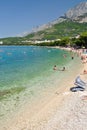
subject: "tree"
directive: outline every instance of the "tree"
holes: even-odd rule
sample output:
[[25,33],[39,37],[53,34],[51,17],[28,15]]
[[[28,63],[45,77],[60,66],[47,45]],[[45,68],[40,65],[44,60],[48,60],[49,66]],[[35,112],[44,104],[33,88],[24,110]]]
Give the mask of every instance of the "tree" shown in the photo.
[[85,32],[81,34],[80,38],[82,45],[83,47],[84,45],[87,49],[87,32]]
[[68,46],[70,44],[70,40],[69,37],[66,37],[62,38],[62,39],[60,43],[61,46]]

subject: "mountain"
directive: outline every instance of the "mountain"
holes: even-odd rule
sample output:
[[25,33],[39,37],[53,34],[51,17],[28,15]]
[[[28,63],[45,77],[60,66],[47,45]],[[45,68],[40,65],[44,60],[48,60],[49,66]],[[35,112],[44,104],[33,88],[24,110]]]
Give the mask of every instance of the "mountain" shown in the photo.
[[[31,40],[36,40],[49,39],[53,39],[58,38],[64,36],[70,36],[77,35],[82,32],[85,31],[87,31],[87,27],[86,29],[87,23],[86,25],[87,21],[87,2],[82,2],[80,3],[74,7],[70,9],[62,16],[61,16],[55,20],[43,25],[38,27],[34,29],[33,29],[31,33],[25,36],[25,38],[29,38]],[[70,25],[70,29],[69,27]]]
[[55,20],[50,22],[47,24],[45,24],[41,26],[39,26],[33,29],[32,32],[35,32],[50,28],[54,25],[58,23],[60,23],[68,19],[71,19],[69,20],[80,22],[80,23],[87,22],[87,2],[82,2],[80,3],[74,7],[68,10],[64,15],[65,16],[61,16]]
[[69,19],[80,22],[87,22],[87,2],[82,2],[73,8],[67,11],[65,14],[66,19]]
[[27,34],[21,37],[15,37],[0,39],[5,44],[10,44],[8,45],[15,44],[20,44],[32,41],[39,40],[47,40],[45,39],[50,40],[61,39],[63,37],[74,37],[81,34],[81,33],[86,32],[87,32],[87,2],[82,2],[80,3],[74,7],[70,9],[62,16],[61,16],[55,20],[52,21],[48,23],[41,26],[39,26],[36,28],[32,30],[33,31],[29,33],[25,33]]

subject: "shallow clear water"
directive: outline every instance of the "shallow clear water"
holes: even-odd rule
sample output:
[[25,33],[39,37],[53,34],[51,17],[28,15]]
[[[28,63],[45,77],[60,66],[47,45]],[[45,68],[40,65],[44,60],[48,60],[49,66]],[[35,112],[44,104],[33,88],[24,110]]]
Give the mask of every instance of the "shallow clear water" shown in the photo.
[[[73,60],[71,58],[72,52],[69,52],[62,50],[51,48],[44,47],[30,46],[0,46],[0,118],[6,117],[6,113],[7,115],[17,109],[18,109],[25,103],[26,103],[28,99],[28,103],[31,102],[32,98],[34,100],[39,99],[43,96],[46,96],[42,94],[45,90],[46,93],[47,89],[49,89],[49,93],[54,89],[60,87],[57,85],[62,83],[64,78],[69,76],[71,76],[73,72],[78,71],[80,70],[78,69],[77,71],[77,66],[79,69],[80,65],[81,64],[78,64],[80,62],[78,57],[74,57],[76,58]],[[60,71],[54,71],[53,68],[54,65],[57,65],[58,69],[62,69],[63,66],[65,66],[68,71],[68,74],[67,71],[64,73]]]
[[64,59],[63,57],[63,53],[68,53],[57,49],[46,48],[44,47],[22,46],[2,46],[4,47],[0,47],[0,89],[6,89],[14,87],[17,87],[21,85],[25,87],[26,87],[26,84],[30,82],[36,78],[40,76],[45,76],[45,73],[49,75],[52,73],[52,69],[55,64],[59,66],[57,67],[63,66],[63,64],[66,64],[69,59],[68,58]]

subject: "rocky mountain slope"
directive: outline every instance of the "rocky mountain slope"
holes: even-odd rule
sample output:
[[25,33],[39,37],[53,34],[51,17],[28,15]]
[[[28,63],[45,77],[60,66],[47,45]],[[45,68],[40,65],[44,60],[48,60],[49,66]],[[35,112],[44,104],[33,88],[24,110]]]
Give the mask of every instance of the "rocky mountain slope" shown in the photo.
[[53,21],[38,27],[39,28],[36,28],[29,34],[25,36],[25,39],[34,40],[43,40],[45,39],[52,40],[56,39],[61,38],[64,36],[66,36],[73,37],[78,35],[82,33],[82,32],[86,32],[87,30],[87,2],[82,2],[80,3],[74,7],[70,9],[62,16],[61,16],[55,20]]
[[50,28],[54,25],[62,22],[68,19],[74,21],[76,21],[80,23],[87,22],[87,2],[82,2],[80,3],[74,7],[68,10],[64,15],[65,16],[61,16],[55,20],[51,22],[50,22],[47,24],[41,25],[43,26],[38,26],[38,27],[33,29],[32,32],[36,32],[46,29]]
[[82,2],[77,5],[74,7],[70,9],[62,16],[61,16],[55,20],[43,25],[36,28],[30,33],[26,33],[28,34],[21,36],[23,37],[14,37],[1,39],[2,42],[3,40],[3,43],[8,44],[6,43],[10,44],[14,44],[13,43],[15,44],[20,43],[21,45],[22,41],[27,41],[44,40],[51,40],[60,39],[64,37],[74,37],[81,34],[81,33],[86,32],[87,32],[87,0],[86,2]]
[[87,2],[81,2],[81,3],[69,10],[65,13],[66,20],[68,17],[68,19],[75,20],[79,22],[87,22]]

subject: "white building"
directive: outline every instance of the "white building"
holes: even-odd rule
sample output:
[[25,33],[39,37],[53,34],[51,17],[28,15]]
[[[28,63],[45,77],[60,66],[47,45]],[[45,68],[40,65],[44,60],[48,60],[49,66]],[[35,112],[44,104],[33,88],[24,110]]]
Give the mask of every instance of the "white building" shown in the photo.
[[1,46],[3,43],[3,41],[0,41]]

